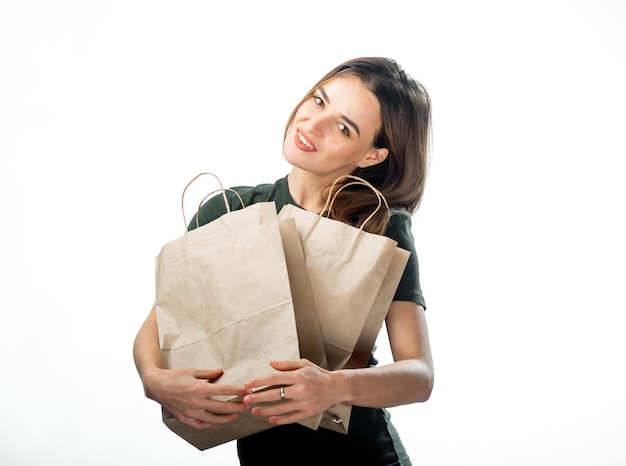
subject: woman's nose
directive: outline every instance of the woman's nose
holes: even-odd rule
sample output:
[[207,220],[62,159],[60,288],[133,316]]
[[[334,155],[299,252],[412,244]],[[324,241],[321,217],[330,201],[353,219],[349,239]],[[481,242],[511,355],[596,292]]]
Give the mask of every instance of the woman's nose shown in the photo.
[[315,134],[320,134],[323,130],[323,129],[327,122],[325,116],[319,115],[321,116],[314,116],[309,119],[308,124],[308,129],[310,133]]

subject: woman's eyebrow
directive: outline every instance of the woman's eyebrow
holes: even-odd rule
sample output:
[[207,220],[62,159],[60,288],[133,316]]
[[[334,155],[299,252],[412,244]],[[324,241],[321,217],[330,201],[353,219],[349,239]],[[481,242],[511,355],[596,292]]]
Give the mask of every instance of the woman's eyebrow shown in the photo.
[[[360,130],[357,124],[344,115],[340,115],[349,125],[353,127],[353,128],[360,137]],[[319,87],[319,91],[322,95],[324,99],[327,103],[331,103],[331,101],[328,96],[323,87]]]
[[320,87],[319,90],[323,97],[326,102],[330,103],[330,100],[328,96],[323,87]]
[[348,118],[344,115],[341,115],[344,120],[351,126],[352,126],[358,135],[359,137],[360,135],[360,131],[358,125],[354,122]]

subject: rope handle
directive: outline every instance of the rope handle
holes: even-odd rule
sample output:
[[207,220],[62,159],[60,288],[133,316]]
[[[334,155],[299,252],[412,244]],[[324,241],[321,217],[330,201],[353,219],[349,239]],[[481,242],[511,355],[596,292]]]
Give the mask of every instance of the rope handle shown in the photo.
[[199,178],[204,175],[211,175],[216,179],[220,187],[220,188],[213,191],[208,194],[200,201],[196,215],[196,227],[199,227],[199,215],[201,207],[208,198],[217,192],[222,192],[225,205],[227,212],[230,213],[231,211],[226,195],[226,191],[230,191],[236,194],[241,203],[242,207],[245,207],[244,203],[239,193],[232,189],[228,188],[224,188],[219,178],[215,174],[208,172],[202,172],[194,177],[186,186],[182,192],[181,201],[181,207],[185,231],[189,230],[184,209],[184,200],[185,194],[190,185]]
[[[388,210],[389,208],[388,203],[382,193],[370,183],[364,179],[353,175],[343,175],[335,180],[331,186],[329,196],[327,198],[324,208],[320,214],[322,217],[326,211],[326,217],[329,217],[334,202],[339,192],[348,186],[357,185],[365,186],[370,188],[378,198],[378,204],[374,211],[363,221],[359,230],[363,230],[368,221],[370,221],[380,209],[383,202]],[[345,178],[353,179],[356,180],[342,186],[330,197],[330,193],[332,193],[336,183]]]

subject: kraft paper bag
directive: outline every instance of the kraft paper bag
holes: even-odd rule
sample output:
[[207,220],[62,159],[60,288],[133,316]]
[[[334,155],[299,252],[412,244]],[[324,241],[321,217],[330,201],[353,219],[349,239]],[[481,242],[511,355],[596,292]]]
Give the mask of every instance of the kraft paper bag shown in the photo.
[[[186,231],[183,236],[164,245],[156,259],[156,308],[160,348],[165,368],[193,367],[200,369],[224,367],[224,374],[215,383],[241,385],[252,377],[264,375],[273,370],[269,364],[269,360],[298,359],[300,354],[293,300],[276,208],[274,202],[262,202],[234,211],[230,211],[216,220],[191,231]],[[163,421],[171,430],[199,449],[206,449],[272,427],[265,418],[245,413],[239,415],[238,420],[226,426],[199,431],[182,424],[164,410]]]
[[[393,261],[397,259],[397,242],[387,237],[364,231],[363,226],[358,228],[319,214],[312,213],[292,205],[285,205],[278,214],[279,219],[293,218],[296,223],[304,252],[305,259],[323,337],[329,370],[342,369],[351,357],[364,327],[372,310],[377,311],[384,318],[394,295],[379,296],[383,283],[393,277],[389,273]],[[355,178],[369,187],[384,201],[378,190],[362,179],[352,176],[341,178]],[[389,288],[395,290],[399,282],[398,276],[396,283],[390,283]],[[332,209],[332,200],[329,201],[324,211]],[[401,266],[400,277],[406,263]]]
[[343,368],[350,358],[360,333],[375,302],[397,247],[397,243],[386,237],[369,233],[341,222],[326,218],[291,205],[284,205],[279,214],[279,218],[294,218],[296,222],[305,254],[306,262],[325,345],[329,369],[334,370]]
[[[286,204],[279,213],[279,219],[293,218],[298,228],[322,333],[329,369],[336,370],[345,367],[357,350],[352,363],[353,367],[365,367],[367,359],[363,361],[365,353],[369,357],[409,257],[409,252],[397,248],[397,242],[385,236],[373,234],[347,224]],[[327,411],[322,418],[320,426],[343,433],[347,432],[351,407],[345,403],[340,403]],[[379,201],[384,201],[382,195],[370,184],[359,178],[349,176],[370,187],[379,197]]]

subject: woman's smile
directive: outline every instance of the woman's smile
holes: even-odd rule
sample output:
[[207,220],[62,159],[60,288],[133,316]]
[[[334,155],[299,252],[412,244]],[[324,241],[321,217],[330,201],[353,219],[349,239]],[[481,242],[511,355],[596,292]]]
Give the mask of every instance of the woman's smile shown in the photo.
[[296,132],[296,136],[295,140],[296,146],[302,150],[309,152],[315,152],[316,149],[311,140],[300,131],[299,127]]

